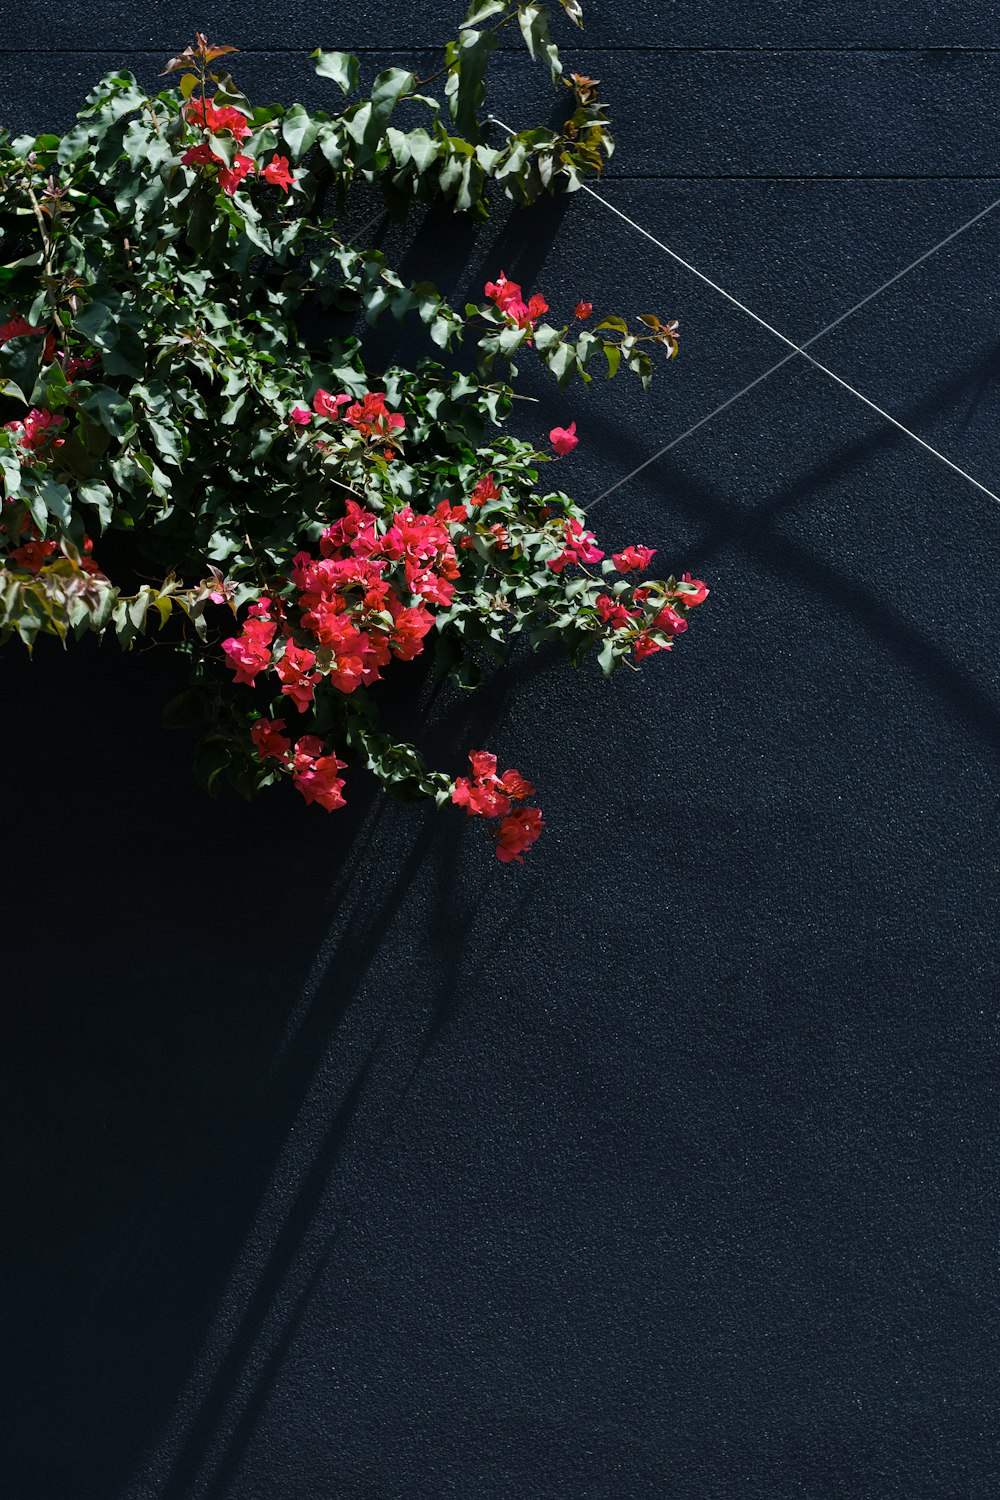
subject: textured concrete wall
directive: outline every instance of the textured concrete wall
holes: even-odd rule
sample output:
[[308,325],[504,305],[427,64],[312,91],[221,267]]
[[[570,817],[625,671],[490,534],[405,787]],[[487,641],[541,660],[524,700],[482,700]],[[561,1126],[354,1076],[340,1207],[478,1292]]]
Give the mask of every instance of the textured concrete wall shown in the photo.
[[[84,649],[3,660],[6,919],[4,1072],[6,1422],[0,1489],[11,1500],[364,1500],[448,1496],[492,1500],[993,1500],[999,1490],[997,1301],[997,822],[1000,509],[813,369],[796,360],[601,504],[594,525],[615,548],[637,539],[708,580],[714,592],[676,653],[606,684],[543,659],[517,663],[477,700],[398,704],[431,752],[484,741],[538,784],[549,828],[523,869],[502,870],[463,820],[377,802],[359,785],[336,820],[280,795],[249,808],[195,792],[182,745],[157,724],[175,669]],[[573,65],[602,78],[619,126],[607,197],[794,339],[808,337],[1000,194],[995,124],[998,29],[993,6],[644,3],[594,1]],[[625,388],[543,394],[538,427],[575,416],[582,442],[559,476],[586,502],[778,359],[783,346],[594,202],[583,197],[458,236],[390,237],[407,270],[470,291],[501,267],[562,305],[581,296],[680,318],[684,352],[644,400]],[[103,3],[31,16],[4,0],[4,120],[17,128],[64,128],[96,75],[124,62],[148,81],[196,27],[248,49],[234,70],[252,96],[322,99],[305,54],[315,45],[357,48],[373,71],[391,43],[414,58],[455,26],[450,0],[371,7]],[[818,357],[998,490],[998,210],[817,345]],[[499,60],[496,108],[521,125],[549,104],[544,86],[514,52]]]

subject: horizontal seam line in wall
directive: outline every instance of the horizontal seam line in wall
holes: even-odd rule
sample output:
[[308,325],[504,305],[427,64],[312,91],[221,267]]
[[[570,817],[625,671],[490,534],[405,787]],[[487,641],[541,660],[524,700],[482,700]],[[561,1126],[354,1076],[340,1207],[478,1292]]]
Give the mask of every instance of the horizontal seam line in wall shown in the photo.
[[859,172],[846,174],[808,174],[804,173],[772,174],[651,173],[608,174],[599,179],[604,186],[619,182],[641,181],[660,182],[737,182],[741,181],[812,182],[989,182],[1000,180],[1000,173],[960,174],[956,173],[934,174],[884,174]]
[[[837,46],[789,45],[730,47],[707,45],[685,46],[607,45],[596,42],[590,43],[560,43],[560,52],[649,53],[775,54],[779,53],[884,54],[997,54],[1000,46],[929,44],[925,46]],[[160,46],[148,43],[133,47],[41,47],[22,49],[17,55],[134,55],[140,53],[168,53],[177,43],[165,42]],[[443,44],[425,43],[401,44],[391,48],[354,47],[354,55],[398,55],[416,52],[441,52]],[[275,47],[265,48],[238,48],[238,54],[244,56],[294,55],[308,57],[312,47]],[[498,51],[515,53],[521,50],[513,45]]]

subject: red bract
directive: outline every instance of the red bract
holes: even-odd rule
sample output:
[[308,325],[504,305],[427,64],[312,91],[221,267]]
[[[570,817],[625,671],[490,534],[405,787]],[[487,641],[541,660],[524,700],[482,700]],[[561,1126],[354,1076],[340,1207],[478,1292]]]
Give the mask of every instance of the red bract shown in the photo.
[[534,787],[516,769],[508,769],[499,780],[499,787],[513,800],[522,800],[527,797],[536,795]]
[[320,389],[315,394],[313,398],[313,408],[318,415],[338,418],[340,405],[351,404],[352,398],[349,394],[340,394],[334,397],[324,390]]
[[43,327],[34,327],[28,324],[27,320],[18,314],[16,310],[12,310],[12,318],[7,322],[0,325],[0,346],[12,338],[30,335],[43,334],[47,331]]
[[576,435],[576,424],[574,420],[568,428],[555,427],[550,432],[549,436],[553,447],[559,456],[564,456],[573,450],[577,445],[579,440]]
[[272,758],[284,759],[291,748],[291,740],[281,732],[287,727],[283,719],[270,720],[262,717],[254,723],[251,729],[251,739],[261,759]]
[[33,540],[8,553],[8,560],[36,575],[49,556],[57,550],[57,543],[52,540]]
[[610,595],[604,594],[597,597],[596,606],[602,623],[615,627],[628,625],[631,619],[635,617],[639,612],[629,610]]
[[545,825],[539,808],[518,808],[505,818],[496,833],[497,845],[496,852],[499,859],[505,863],[515,861],[523,864],[521,856],[538,838]]
[[181,157],[181,164],[187,166],[221,164],[222,159],[215,154],[207,143],[203,142],[189,148]]
[[520,808],[511,813],[512,802],[534,795],[534,788],[516,769],[508,769],[501,778],[496,775],[496,756],[484,751],[471,751],[469,757],[473,776],[456,778],[452,793],[453,804],[464,808],[469,816],[495,817],[504,819],[496,833],[498,857],[506,863],[516,858],[535,841],[544,825],[538,808]]
[[596,545],[596,539],[591,532],[584,530],[580,521],[573,518],[566,521],[564,527],[565,549],[558,557],[549,561],[548,565],[551,570],[560,573],[569,563],[580,562],[589,563],[601,560],[605,554]]
[[400,609],[395,613],[391,636],[393,654],[401,660],[412,660],[423,651],[425,637],[433,627],[433,616],[424,606],[418,605],[413,607]]
[[244,625],[242,635],[222,642],[222,649],[226,654],[235,673],[234,682],[252,686],[257,675],[269,665],[271,660],[270,644],[277,628],[275,622],[248,618]]
[[535,293],[525,304],[520,285],[507,279],[502,269],[496,283],[488,282],[485,287],[485,295],[493,301],[503,316],[520,328],[533,329],[535,320],[550,309],[542,294]]
[[455,781],[452,797],[453,804],[465,808],[469,816],[503,817],[510,809],[510,800],[495,781],[491,782],[485,781],[477,782],[465,777],[458,777]]
[[362,402],[352,404],[345,415],[345,421],[354,427],[367,439],[375,436],[381,441],[391,438],[394,431],[400,430],[406,425],[402,414],[390,412],[386,406],[384,394],[368,392],[364,397]]
[[657,615],[652,623],[652,628],[669,635],[683,634],[688,628],[688,621],[667,604]]
[[293,764],[293,780],[308,804],[315,802],[329,811],[337,810],[346,804],[341,791],[345,783],[336,773],[346,767],[346,763],[339,760],[335,754],[322,755],[323,743],[317,736],[304,736],[295,745]]
[[218,107],[210,100],[191,97],[184,107],[184,114],[189,124],[193,123],[213,133],[228,131],[238,142],[246,139],[251,133],[251,127],[245,115],[234,106],[224,106]]
[[687,586],[680,591],[680,600],[686,607],[694,607],[700,604],[708,595],[710,591],[702,580],[692,578],[690,573],[686,572],[682,576],[682,584]]
[[270,163],[263,168],[262,176],[269,184],[281,186],[286,194],[296,180],[290,171],[288,159],[275,153]]
[[281,693],[290,698],[301,713],[313,699],[315,683],[320,680],[320,673],[312,671],[316,660],[315,653],[307,648],[300,647],[292,640],[286,644],[282,657],[275,664],[275,672],[282,684]]
[[29,455],[41,449],[49,443],[53,449],[63,446],[64,439],[54,437],[54,430],[63,425],[63,417],[46,409],[32,408],[23,420],[15,420],[5,424],[6,429],[12,433],[19,445]]
[[670,649],[669,646],[665,648],[650,638],[644,631],[636,639],[634,643],[634,653],[637,661],[641,661],[646,656],[662,649]]
[[488,473],[476,482],[468,502],[473,505],[478,505],[501,498],[501,491],[497,486],[492,473]]
[[290,413],[290,421],[295,424],[301,426],[309,425],[312,419],[312,415],[307,408],[300,406],[295,406]]
[[623,573],[633,570],[642,571],[647,567],[655,554],[655,550],[642,546],[630,545],[621,552],[613,555],[612,560],[618,572]]
[[223,189],[229,196],[233,196],[245,177],[255,171],[255,162],[250,158],[243,155],[237,155],[231,167],[227,166],[220,166],[218,174],[218,180]]
[[591,316],[593,308],[591,302],[581,300],[576,306],[574,313],[575,318],[582,321],[587,319]]

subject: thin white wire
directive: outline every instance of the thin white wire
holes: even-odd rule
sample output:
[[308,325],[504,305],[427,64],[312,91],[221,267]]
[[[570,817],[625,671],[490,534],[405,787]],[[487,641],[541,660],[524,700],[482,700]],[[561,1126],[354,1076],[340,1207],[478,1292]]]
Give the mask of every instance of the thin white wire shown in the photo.
[[[1000,505],[1000,497],[884,409],[807,352],[810,346],[1000,205],[999,198],[909,264],[801,345],[794,342],[613,204],[585,184],[580,184],[583,190],[659,248],[683,267],[787,346],[792,352],[745,386],[600,495],[586,507],[588,511],[639,473],[797,356],[803,358],[982,493]],[[495,117],[490,117],[509,134],[513,134],[511,128]]]

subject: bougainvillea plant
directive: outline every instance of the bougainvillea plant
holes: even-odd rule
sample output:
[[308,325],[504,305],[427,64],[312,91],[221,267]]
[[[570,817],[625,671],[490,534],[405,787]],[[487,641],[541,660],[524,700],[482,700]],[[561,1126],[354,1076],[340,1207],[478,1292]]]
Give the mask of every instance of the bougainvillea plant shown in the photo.
[[[101,79],[66,136],[0,137],[0,638],[113,636],[127,649],[150,632],[190,659],[191,687],[165,711],[168,723],[206,726],[195,769],[209,791],[228,778],[245,796],[283,779],[325,810],[341,808],[349,767],[366,766],[387,789],[455,805],[491,828],[500,860],[519,860],[544,826],[531,782],[484,750],[462,748],[464,774],[427,768],[417,750],[379,730],[379,684],[430,649],[439,669],[472,686],[480,659],[502,659],[515,635],[562,642],[576,663],[594,649],[603,672],[670,649],[708,590],[697,578],[648,579],[652,549],[634,544],[607,558],[578,507],[546,474],[578,441],[572,413],[542,441],[517,435],[514,355],[540,359],[560,384],[627,369],[647,385],[655,358],[677,353],[677,325],[650,314],[631,325],[582,301],[553,319],[540,291],[526,292],[498,266],[479,302],[455,309],[429,283],[407,284],[351,224],[360,195],[401,217],[418,201],[481,217],[498,191],[526,206],[546,192],[573,191],[613,150],[595,79],[564,73],[541,4],[478,0],[431,78],[389,67],[360,95],[357,58],[320,49],[311,55],[338,108],[251,104],[219,60],[236,49],[198,38],[165,67],[171,86],[149,95],[128,72]],[[563,91],[565,122],[488,142],[482,120],[490,52],[512,24]],[[428,351],[412,367],[369,368],[364,333],[385,312],[424,324]],[[581,21],[577,0],[561,0],[571,20]]]

